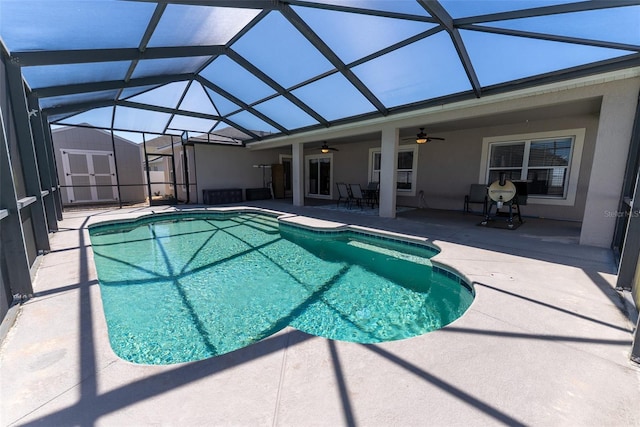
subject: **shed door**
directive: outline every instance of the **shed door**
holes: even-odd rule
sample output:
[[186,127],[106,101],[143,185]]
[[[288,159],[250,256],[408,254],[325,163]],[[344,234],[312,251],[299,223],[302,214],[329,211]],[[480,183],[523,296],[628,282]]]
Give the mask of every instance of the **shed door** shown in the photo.
[[117,184],[113,156],[112,152],[62,149],[62,160],[69,203],[79,203],[113,201],[117,201]]

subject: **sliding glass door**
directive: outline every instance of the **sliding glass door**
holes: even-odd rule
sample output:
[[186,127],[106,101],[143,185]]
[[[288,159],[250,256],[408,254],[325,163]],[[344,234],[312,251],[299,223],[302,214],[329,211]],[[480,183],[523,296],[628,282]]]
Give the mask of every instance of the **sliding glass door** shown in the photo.
[[306,156],[306,189],[307,197],[316,198],[324,198],[331,199],[333,183],[331,162],[332,164],[332,154],[324,154],[322,155]]

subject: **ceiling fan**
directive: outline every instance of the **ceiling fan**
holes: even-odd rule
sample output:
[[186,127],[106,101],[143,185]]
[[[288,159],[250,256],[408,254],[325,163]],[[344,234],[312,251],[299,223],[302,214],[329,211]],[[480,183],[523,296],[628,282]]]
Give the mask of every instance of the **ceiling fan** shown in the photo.
[[[420,128],[420,132],[416,135],[415,142],[418,144],[422,144],[430,142],[434,140],[445,140],[445,138],[428,136],[424,131],[424,127]],[[413,138],[404,138],[407,140]]]
[[329,147],[325,141],[321,147],[320,149],[322,153],[328,153],[331,151],[339,151],[337,148]]

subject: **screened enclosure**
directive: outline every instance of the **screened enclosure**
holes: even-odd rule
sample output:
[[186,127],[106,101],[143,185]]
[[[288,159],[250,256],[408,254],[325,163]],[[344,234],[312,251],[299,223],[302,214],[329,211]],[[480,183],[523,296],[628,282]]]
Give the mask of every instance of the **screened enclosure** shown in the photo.
[[[11,59],[17,64],[49,123],[76,125],[86,123],[99,128],[181,135],[184,130],[197,134],[211,134],[210,141],[241,144],[399,112],[512,90],[555,80],[638,64],[640,7],[635,1],[599,1],[579,2],[558,0],[508,1],[413,1],[355,0],[313,1],[146,1],[73,1],[3,0],[0,4],[0,35]],[[229,128],[237,131],[228,142]]]

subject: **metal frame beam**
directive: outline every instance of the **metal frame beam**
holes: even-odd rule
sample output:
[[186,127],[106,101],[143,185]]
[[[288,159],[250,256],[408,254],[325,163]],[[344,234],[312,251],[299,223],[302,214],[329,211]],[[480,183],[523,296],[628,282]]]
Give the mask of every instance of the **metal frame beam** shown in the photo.
[[[183,115],[178,113],[178,111],[184,111],[177,108],[180,106],[189,91],[192,84],[194,80],[187,81],[187,83],[177,103],[176,104],[176,108],[174,112],[170,114],[170,116],[166,123],[162,133],[166,133],[170,128],[169,126],[172,122],[176,115]],[[208,129],[210,130],[216,125],[214,124]],[[115,117],[115,108],[114,110],[114,119]],[[112,127],[113,129],[113,124]]]
[[328,10],[366,15],[408,20],[433,23],[437,23],[438,22],[429,16],[425,16],[403,13],[372,9],[368,9],[343,5],[322,3],[316,3],[307,1],[289,0],[281,0],[281,3],[292,5]]
[[[623,232],[622,245],[620,249],[620,258],[616,289],[631,290],[640,255],[640,218],[638,214],[640,210],[640,94],[638,100],[624,178],[619,206],[619,210],[626,213],[628,218],[619,218],[616,223],[616,232]],[[624,223],[623,219],[626,219],[626,230],[618,230]],[[614,236],[614,245],[616,244]],[[640,294],[640,290],[636,291]]]
[[444,30],[441,26],[438,26],[433,28],[411,37],[399,42],[366,56],[346,65],[348,68],[352,68],[386,54],[433,35]]
[[[18,206],[12,167],[9,154],[8,141],[6,137],[5,127],[2,109],[0,107],[0,209],[8,210],[8,215],[0,220],[0,234],[2,238],[0,248],[0,256],[4,257],[7,267],[8,282],[12,293],[16,294],[29,295],[33,294],[33,290],[30,273],[30,268],[26,251],[20,214]],[[0,74],[0,78],[5,77]]]
[[[157,4],[153,14],[143,36],[138,48],[138,52],[144,53],[146,52],[148,43],[152,36],[167,6],[166,4],[161,4]],[[133,74],[141,58],[139,58],[132,61],[127,72],[124,80],[126,82],[130,81]],[[121,95],[123,89],[120,89],[116,99],[119,99]]]
[[218,55],[224,53],[225,45],[209,45],[207,46],[191,46],[147,48],[143,49],[135,48],[68,50],[44,51],[22,51],[12,52],[11,57],[17,60],[21,66],[38,66],[106,62],[129,61],[136,61],[154,59],[193,57]]
[[36,112],[30,116],[34,146],[39,174],[41,187],[47,193],[42,196],[43,201],[48,231],[57,231],[58,229],[56,210],[54,198],[54,179],[55,169],[51,168],[52,164],[46,146],[46,140],[44,134],[44,127],[41,110],[39,112],[37,99],[32,94],[28,98],[29,111]]
[[272,9],[276,8],[274,0],[131,0],[129,1],[147,2],[165,4],[199,5],[204,6],[228,7],[239,8],[262,9]]
[[[43,114],[48,116],[59,115],[65,115],[65,117],[59,120],[65,120],[75,115],[92,109],[113,106],[116,102],[112,100],[103,100],[99,101],[93,101],[81,103],[77,103],[47,108],[42,110]],[[52,120],[54,122],[58,120]]]
[[104,91],[146,86],[162,85],[180,81],[191,80],[196,76],[193,74],[174,74],[172,75],[166,75],[133,79],[127,82],[123,80],[116,80],[88,83],[82,83],[76,84],[36,88],[31,91],[39,98],[43,98],[84,93]]
[[54,197],[55,211],[57,220],[62,222],[63,216],[63,205],[61,196],[59,180],[57,171],[58,171],[56,159],[55,157],[53,141],[50,127],[46,116],[43,112],[41,119],[43,126],[43,132],[45,140],[45,147],[50,163],[50,168],[52,172],[51,178],[52,180],[52,186],[51,190]]
[[120,177],[118,169],[118,162],[114,131],[113,131],[115,119],[115,107],[112,111],[111,126],[110,134],[111,138],[112,148],[112,152],[115,170],[114,171],[116,180],[116,184],[118,203],[120,208],[122,208],[122,201],[121,190]]
[[113,104],[119,106],[152,111],[164,113],[181,115],[198,118],[214,120],[220,121],[223,118],[220,116],[202,113],[180,110],[170,107],[165,107],[147,104],[124,100],[121,101],[117,101]]
[[630,359],[635,363],[640,364],[640,315],[635,328],[634,340],[632,345]]
[[[203,77],[197,75],[196,80],[205,86],[239,106],[243,109],[255,115],[264,121],[287,135],[291,133],[282,126],[249,105]],[[236,113],[231,113],[222,118],[222,120],[230,124],[234,123],[228,117]],[[242,131],[258,139],[262,139],[252,131],[246,131],[243,127]]]
[[479,98],[482,92],[482,88],[461,36],[458,29],[454,24],[454,20],[442,6],[439,1],[431,0],[419,0],[419,2],[444,28],[448,32],[475,94]]
[[320,123],[328,127],[328,121],[314,110],[300,100],[250,62],[236,52],[229,48],[227,55],[233,60],[273,89],[280,95],[284,97],[313,118]]
[[289,5],[283,5],[280,11],[283,15],[309,42],[325,56],[329,61],[359,92],[377,109],[379,113],[386,116],[388,114],[388,110],[384,105],[374,94],[344,63],[307,24]]
[[628,220],[618,273],[616,288],[620,290],[632,290],[633,286],[633,282],[636,272],[640,255],[640,216],[637,214],[640,213],[640,173],[638,173],[636,179],[636,184],[633,198],[630,205]]
[[562,4],[510,11],[462,18],[457,19],[454,21],[457,26],[468,24],[505,20],[534,17],[544,16],[556,14],[577,12],[610,8],[639,5],[640,1],[636,0],[592,0],[573,3]]
[[36,248],[39,251],[49,252],[50,248],[47,226],[41,188],[40,177],[29,116],[26,93],[21,71],[19,65],[11,61],[7,61],[6,66],[8,86],[16,132],[24,176],[27,195],[36,197],[37,202],[30,205]]
[[[640,169],[640,96],[639,94],[636,113],[627,162],[625,170],[624,178],[618,210],[621,212],[630,209],[633,197],[637,184],[637,180],[636,175]],[[618,217],[615,226],[612,248],[619,261],[622,254],[622,247],[625,240],[628,218]],[[620,283],[620,274],[618,280]]]
[[564,36],[517,30],[515,30],[498,28],[494,27],[474,25],[461,25],[459,28],[468,30],[520,37],[559,42],[585,45],[613,49],[633,51],[640,52],[640,45],[627,44],[610,42],[588,39]]

